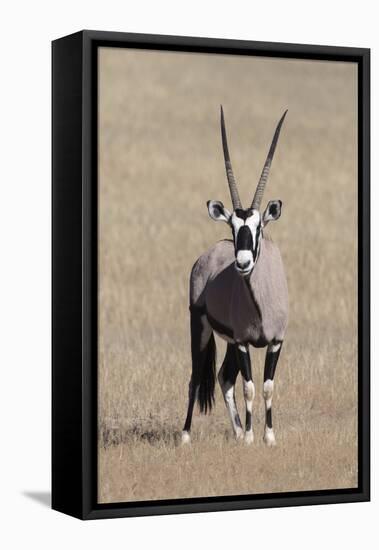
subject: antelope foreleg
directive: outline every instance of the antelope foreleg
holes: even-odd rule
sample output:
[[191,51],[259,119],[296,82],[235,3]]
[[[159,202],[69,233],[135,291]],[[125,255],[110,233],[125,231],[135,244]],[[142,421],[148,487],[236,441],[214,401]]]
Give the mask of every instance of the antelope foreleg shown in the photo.
[[274,376],[282,345],[282,342],[276,342],[269,345],[267,350],[265,362],[264,374],[263,395],[265,402],[265,421],[264,442],[269,446],[274,446],[276,442],[272,421],[272,402],[274,386]]
[[237,360],[242,377],[243,383],[243,391],[245,402],[246,412],[245,435],[245,443],[250,444],[254,441],[253,428],[253,421],[252,417],[253,407],[253,402],[255,395],[255,388],[252,377],[251,362],[248,347],[244,345],[238,345],[236,348],[236,352]]
[[243,430],[235,399],[235,384],[239,369],[233,350],[234,345],[228,344],[226,355],[223,363],[218,374],[218,380],[220,384],[224,399],[230,418],[235,437],[238,439],[243,438]]

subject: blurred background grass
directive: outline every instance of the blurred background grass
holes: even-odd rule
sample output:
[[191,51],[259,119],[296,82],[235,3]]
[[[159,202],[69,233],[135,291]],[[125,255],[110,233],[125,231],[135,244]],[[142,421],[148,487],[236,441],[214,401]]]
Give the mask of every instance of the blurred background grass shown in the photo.
[[[99,60],[99,501],[106,502],[352,487],[357,483],[357,66],[342,63],[101,48]],[[194,415],[192,447],[183,450],[177,443],[186,412],[188,383],[191,371],[188,302],[189,271],[197,257],[217,240],[230,236],[227,225],[210,222],[205,201],[215,198],[230,206],[219,129],[219,104],[224,106],[232,162],[243,202],[249,205],[278,120],[285,109],[289,109],[275,156],[263,202],[280,198],[283,202],[282,218],[268,228],[271,237],[279,244],[287,274],[290,300],[290,322],[276,376],[273,410],[278,446],[269,450],[262,444],[264,408],[261,392],[264,351],[252,350],[252,361],[257,394],[254,404],[255,442],[250,448],[233,440],[221,392],[216,388],[216,408],[209,417]],[[224,343],[217,339],[219,365],[223,359]],[[243,412],[242,391],[238,383],[237,399]]]

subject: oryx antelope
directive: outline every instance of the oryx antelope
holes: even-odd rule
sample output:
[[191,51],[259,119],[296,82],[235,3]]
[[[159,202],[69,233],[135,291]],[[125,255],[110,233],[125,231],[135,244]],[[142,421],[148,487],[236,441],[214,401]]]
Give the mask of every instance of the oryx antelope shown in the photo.
[[[264,235],[263,231],[268,222],[279,219],[283,202],[279,200],[269,201],[264,213],[260,213],[261,203],[281,128],[287,111],[282,116],[277,126],[251,205],[246,210],[242,207],[229,155],[223,110],[221,105],[221,132],[226,171],[233,208],[230,213],[220,201],[211,200],[207,203],[209,215],[213,220],[226,222],[232,230],[233,240],[221,240],[195,262],[190,277],[190,312],[192,373],[189,386],[189,398],[188,411],[182,435],[182,443],[190,442],[190,430],[194,404],[197,398],[201,412],[208,413],[214,401],[216,352],[214,332],[227,341],[227,351],[218,375],[219,381],[236,438],[245,438],[246,443],[253,442],[252,410],[255,393],[248,345],[267,348],[264,370],[263,394],[265,402],[265,421],[264,440],[267,445],[275,445],[275,437],[272,425],[272,402],[275,370],[282,346],[288,319],[288,294],[285,274],[278,247]],[[245,435],[236,406],[234,391],[237,376],[241,371],[246,411]]]

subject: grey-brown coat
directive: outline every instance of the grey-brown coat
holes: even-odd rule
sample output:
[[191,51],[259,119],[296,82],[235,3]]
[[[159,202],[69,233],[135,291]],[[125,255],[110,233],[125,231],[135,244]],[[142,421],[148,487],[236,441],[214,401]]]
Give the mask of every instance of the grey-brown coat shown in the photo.
[[220,241],[198,259],[192,270],[190,280],[190,307],[204,309],[212,329],[222,337],[234,343],[262,347],[276,341],[283,341],[288,319],[288,294],[285,273],[279,249],[273,241],[262,237],[259,259],[254,269],[248,277],[242,278],[235,268],[235,251],[233,242],[229,240]]

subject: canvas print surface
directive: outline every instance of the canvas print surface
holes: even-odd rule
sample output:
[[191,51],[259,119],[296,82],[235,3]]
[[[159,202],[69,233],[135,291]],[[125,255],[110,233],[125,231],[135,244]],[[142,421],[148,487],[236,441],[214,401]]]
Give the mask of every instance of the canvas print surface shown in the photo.
[[319,490],[357,487],[357,232],[357,64],[249,56],[199,54],[103,47],[99,48],[98,157],[99,252],[98,263],[98,502],[104,503]]

